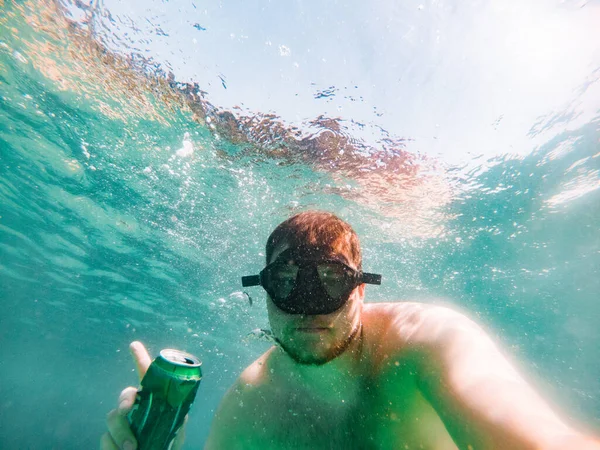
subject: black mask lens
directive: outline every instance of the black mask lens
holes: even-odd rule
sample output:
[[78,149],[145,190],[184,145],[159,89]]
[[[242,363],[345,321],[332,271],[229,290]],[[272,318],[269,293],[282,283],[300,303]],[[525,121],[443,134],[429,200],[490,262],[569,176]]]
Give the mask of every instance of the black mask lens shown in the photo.
[[356,286],[355,280],[356,278],[356,272],[343,264],[332,262],[322,263],[317,265],[317,271],[321,284],[331,299],[338,299],[346,297]]
[[275,299],[285,299],[290,296],[296,284],[299,268],[297,265],[281,263],[277,263],[267,266],[261,274],[261,283],[265,288],[271,297]]

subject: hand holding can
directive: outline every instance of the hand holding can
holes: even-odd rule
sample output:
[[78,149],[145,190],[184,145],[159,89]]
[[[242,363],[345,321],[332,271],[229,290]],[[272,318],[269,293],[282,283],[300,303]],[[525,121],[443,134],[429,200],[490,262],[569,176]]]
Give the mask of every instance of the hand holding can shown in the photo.
[[141,388],[137,393],[135,402],[128,416],[129,423],[138,443],[138,450],[167,450],[176,436],[195,398],[201,379],[201,361],[193,355],[178,350],[166,349],[161,351],[159,356],[152,362],[141,382]]

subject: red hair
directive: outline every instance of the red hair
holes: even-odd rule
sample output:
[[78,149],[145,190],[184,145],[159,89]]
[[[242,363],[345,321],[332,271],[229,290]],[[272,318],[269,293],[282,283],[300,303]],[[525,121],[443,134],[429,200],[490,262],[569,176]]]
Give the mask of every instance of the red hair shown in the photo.
[[359,240],[357,235],[350,225],[332,213],[321,211],[305,211],[291,217],[278,225],[268,238],[266,246],[266,259],[268,265],[275,249],[284,243],[293,248],[303,247],[316,248],[322,254],[344,253],[354,265],[361,271],[362,257]]

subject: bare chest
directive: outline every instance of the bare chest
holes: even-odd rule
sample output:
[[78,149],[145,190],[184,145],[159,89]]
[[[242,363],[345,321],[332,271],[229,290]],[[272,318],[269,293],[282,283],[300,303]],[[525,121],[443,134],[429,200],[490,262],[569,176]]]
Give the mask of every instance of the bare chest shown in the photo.
[[391,448],[440,449],[456,447],[439,444],[449,441],[449,437],[436,414],[420,395],[411,377],[396,376],[392,380],[384,378],[375,381],[357,378],[349,379],[327,390],[294,389],[289,387],[275,392],[270,400],[271,410],[261,425],[263,430],[261,448],[330,449],[384,449]]

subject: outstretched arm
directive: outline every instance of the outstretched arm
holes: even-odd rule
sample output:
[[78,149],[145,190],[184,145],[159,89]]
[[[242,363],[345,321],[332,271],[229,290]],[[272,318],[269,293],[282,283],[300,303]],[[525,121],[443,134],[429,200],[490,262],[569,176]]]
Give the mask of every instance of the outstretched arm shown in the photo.
[[406,327],[399,323],[397,332],[403,333],[403,339],[416,349],[415,363],[418,369],[419,388],[441,417],[454,440],[461,449],[528,450],[600,450],[600,441],[582,435],[563,422],[543,399],[531,388],[502,354],[496,345],[478,325],[461,314],[446,308],[426,307],[417,313]]

